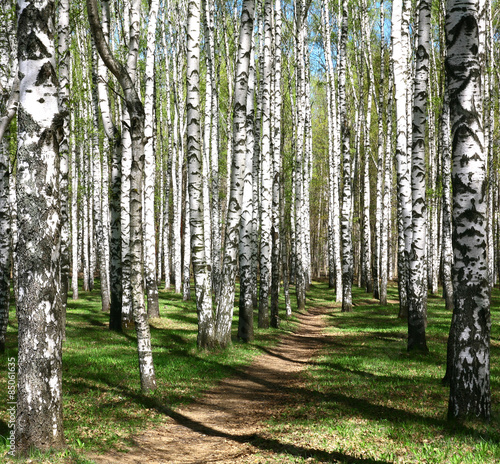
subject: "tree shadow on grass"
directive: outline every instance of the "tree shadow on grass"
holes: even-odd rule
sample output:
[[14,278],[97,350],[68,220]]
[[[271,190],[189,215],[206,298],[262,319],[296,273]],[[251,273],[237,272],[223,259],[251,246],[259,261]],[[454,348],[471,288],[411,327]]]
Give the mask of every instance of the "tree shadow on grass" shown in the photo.
[[[476,435],[476,431],[464,425],[458,426],[449,423],[443,418],[430,417],[410,411],[380,404],[352,395],[329,391],[325,393],[302,387],[289,387],[277,381],[270,381],[248,371],[230,366],[223,366],[231,377],[239,378],[251,381],[259,385],[283,399],[281,406],[292,408],[296,410],[297,405],[309,405],[322,412],[322,417],[341,415],[357,416],[371,421],[386,421],[395,424],[421,424],[440,428],[445,433],[451,436],[456,435]],[[325,460],[343,460],[343,462],[382,462],[370,460],[356,461],[353,457],[300,447],[290,447],[281,443],[277,440],[271,440],[265,437],[232,435],[217,431],[204,424],[194,422],[178,413],[162,402],[158,397],[145,395],[120,384],[113,384],[106,380],[106,376],[99,376],[98,381],[105,383],[114,391],[131,399],[138,404],[173,418],[183,425],[206,434],[218,436],[240,442],[248,442],[264,450],[284,451],[299,456],[307,456]],[[220,363],[204,359],[205,363],[219,369],[223,367]],[[303,416],[309,419],[309,412],[298,409],[297,413],[299,417]]]
[[[191,430],[208,436],[221,438],[243,444],[250,444],[263,451],[270,451],[276,453],[283,453],[297,457],[308,458],[313,458],[322,462],[338,462],[368,464],[388,464],[388,462],[379,460],[360,458],[339,452],[331,452],[309,447],[300,446],[287,443],[283,443],[277,439],[267,437],[257,434],[234,434],[221,431],[190,418],[172,409],[156,398],[132,391],[125,388],[120,388],[122,393],[148,409],[154,410],[173,419],[179,424]],[[132,437],[130,441],[131,445],[137,444]]]

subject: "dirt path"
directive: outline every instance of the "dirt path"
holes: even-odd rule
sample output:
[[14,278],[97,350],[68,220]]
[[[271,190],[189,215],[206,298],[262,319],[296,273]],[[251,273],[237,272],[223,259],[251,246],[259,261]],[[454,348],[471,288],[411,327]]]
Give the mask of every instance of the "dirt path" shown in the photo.
[[251,456],[258,452],[269,454],[282,447],[279,441],[265,436],[266,421],[283,408],[297,401],[305,393],[297,394],[303,382],[299,373],[307,367],[318,350],[326,342],[326,336],[321,332],[325,325],[325,309],[311,308],[305,315],[299,315],[300,323],[296,333],[285,336],[279,345],[260,356],[247,368],[231,378],[226,379],[193,403],[168,414],[170,418],[166,423],[143,434],[133,437],[134,446],[128,453],[113,451],[103,456],[91,456],[98,464],[108,464],[201,463],[256,462]]

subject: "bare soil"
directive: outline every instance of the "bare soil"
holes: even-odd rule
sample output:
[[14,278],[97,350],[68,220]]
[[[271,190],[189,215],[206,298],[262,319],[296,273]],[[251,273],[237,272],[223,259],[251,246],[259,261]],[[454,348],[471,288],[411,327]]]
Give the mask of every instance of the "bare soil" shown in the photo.
[[[89,456],[99,464],[216,463],[231,463],[268,462],[276,452],[285,450],[289,447],[279,442],[279,438],[266,433],[266,421],[277,415],[285,408],[305,399],[303,370],[313,363],[314,356],[327,341],[327,335],[323,334],[325,308],[310,308],[306,313],[298,315],[299,324],[295,333],[286,335],[276,347],[265,351],[247,368],[224,380],[193,403],[179,409],[165,411],[170,416],[165,424],[131,437],[132,446],[125,451],[111,451],[101,456]],[[298,450],[293,450],[292,454],[303,454]]]

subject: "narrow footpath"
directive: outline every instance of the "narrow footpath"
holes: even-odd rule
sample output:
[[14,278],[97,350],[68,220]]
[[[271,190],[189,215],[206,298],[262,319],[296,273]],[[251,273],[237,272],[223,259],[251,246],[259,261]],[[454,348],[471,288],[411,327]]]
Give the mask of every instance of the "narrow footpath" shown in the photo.
[[[299,324],[295,333],[286,335],[278,345],[257,357],[251,365],[234,376],[224,380],[193,403],[173,411],[165,424],[133,437],[134,446],[127,452],[112,451],[102,456],[90,456],[99,464],[129,464],[134,463],[149,464],[184,463],[253,463],[264,462],[283,446],[279,440],[265,435],[266,421],[279,413],[283,408],[304,400],[303,379],[300,373],[310,365],[318,351],[327,341],[328,336],[323,334],[326,321],[324,308],[309,308],[307,313],[298,316]],[[253,455],[260,452],[260,458]]]

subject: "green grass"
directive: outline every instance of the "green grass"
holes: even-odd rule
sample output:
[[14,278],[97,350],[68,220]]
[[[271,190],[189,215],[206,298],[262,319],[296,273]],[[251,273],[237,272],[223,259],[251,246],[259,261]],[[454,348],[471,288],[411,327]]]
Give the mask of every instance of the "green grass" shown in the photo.
[[[69,462],[82,464],[90,462],[81,457],[88,451],[100,454],[110,448],[121,449],[128,444],[128,437],[137,430],[162,422],[167,418],[170,409],[191,401],[205,390],[246,365],[266,347],[276,343],[282,334],[293,329],[296,319],[282,322],[281,330],[259,329],[255,320],[256,342],[245,344],[236,340],[237,317],[235,313],[233,328],[233,345],[229,350],[212,353],[199,351],[196,346],[197,320],[194,301],[184,302],[181,296],[169,291],[160,291],[160,303],[161,319],[151,320],[151,332],[158,389],[153,394],[143,395],[140,391],[135,331],[131,330],[120,334],[108,330],[109,314],[101,312],[99,288],[89,292],[81,292],[78,300],[68,299],[66,339],[63,348],[63,390],[65,435],[68,448],[62,453],[46,453],[33,456],[34,462]],[[17,357],[17,325],[12,307],[8,332],[8,339],[6,352],[0,365],[0,404],[5,405],[7,401],[7,358]],[[6,438],[8,432],[6,407],[0,408],[0,460],[9,447]]]
[[[303,385],[293,390],[293,402],[282,404],[269,421],[266,430],[251,443],[260,450],[250,462],[300,463],[304,462],[417,463],[483,463],[500,462],[499,371],[500,328],[499,321],[500,292],[494,289],[492,297],[492,338],[491,371],[493,417],[489,424],[475,423],[451,424],[446,421],[448,389],[440,383],[445,369],[447,335],[451,317],[440,298],[430,296],[428,302],[428,355],[406,353],[407,322],[397,318],[398,304],[381,306],[367,294],[357,288],[353,289],[354,312],[342,313],[325,283],[315,283],[308,294],[308,306],[327,307],[328,339],[314,365],[305,372]],[[153,320],[151,329],[158,388],[152,396],[140,394],[135,335],[133,331],[117,334],[107,330],[108,315],[101,312],[98,289],[90,293],[81,293],[80,299],[68,303],[67,332],[63,360],[64,427],[68,447],[64,452],[33,455],[32,462],[88,464],[87,451],[100,454],[111,448],[121,450],[131,443],[127,438],[136,431],[165,421],[170,409],[190,401],[224,377],[232,375],[293,327],[294,322],[284,323],[280,331],[256,329],[256,341],[250,344],[235,342],[228,351],[210,353],[196,350],[196,314],[194,302],[184,302],[173,292],[161,292],[161,319]],[[0,404],[6,404],[6,358],[16,355],[16,325],[13,311],[9,327],[7,352],[0,364]],[[0,435],[5,437],[8,431],[6,408],[0,408]],[[390,287],[389,301],[397,300],[397,289]],[[0,440],[0,457],[7,448],[6,439]]]
[[[494,289],[492,297],[491,380],[493,415],[490,423],[467,422],[462,424],[451,424],[446,419],[449,389],[441,385],[446,365],[446,343],[451,314],[445,310],[442,299],[430,295],[428,302],[428,324],[427,335],[429,355],[408,354],[406,350],[407,322],[397,318],[398,305],[381,306],[360,290],[355,287],[353,298],[355,306],[353,313],[342,313],[339,308],[333,308],[328,315],[328,332],[331,336],[331,340],[313,366],[306,373],[304,386],[295,392],[295,401],[269,422],[265,437],[281,443],[281,449],[262,451],[255,462],[300,463],[304,462],[429,463],[487,463],[500,462],[499,371],[498,361],[500,350],[499,304],[500,292]],[[397,288],[391,288],[389,299],[397,299]]]

